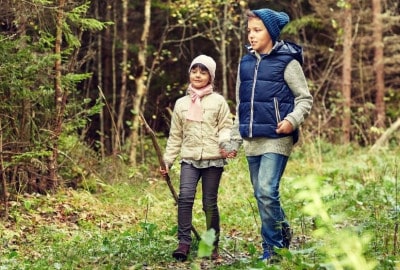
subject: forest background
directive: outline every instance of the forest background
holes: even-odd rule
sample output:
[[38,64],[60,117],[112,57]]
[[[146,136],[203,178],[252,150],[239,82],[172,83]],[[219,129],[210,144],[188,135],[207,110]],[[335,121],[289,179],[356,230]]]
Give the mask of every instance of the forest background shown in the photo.
[[170,117],[175,100],[184,95],[188,80],[188,67],[192,59],[199,54],[211,55],[217,62],[216,89],[228,99],[233,115],[235,111],[235,86],[238,61],[245,52],[244,46],[247,42],[245,10],[266,7],[287,12],[292,20],[283,31],[280,38],[300,44],[304,50],[304,69],[314,101],[313,111],[301,129],[301,144],[321,142],[339,146],[354,146],[370,150],[397,149],[399,144],[400,109],[398,102],[400,95],[400,8],[397,0],[334,0],[320,1],[310,0],[260,1],[204,0],[200,1],[114,0],[89,1],[83,0],[34,0],[28,1],[0,0],[0,160],[2,209],[0,213],[4,217],[9,217],[10,203],[23,194],[50,194],[64,187],[83,188],[97,192],[102,183],[112,184],[120,179],[144,179],[157,174],[158,162],[148,133],[142,124],[140,116],[144,116],[162,144],[168,134]]

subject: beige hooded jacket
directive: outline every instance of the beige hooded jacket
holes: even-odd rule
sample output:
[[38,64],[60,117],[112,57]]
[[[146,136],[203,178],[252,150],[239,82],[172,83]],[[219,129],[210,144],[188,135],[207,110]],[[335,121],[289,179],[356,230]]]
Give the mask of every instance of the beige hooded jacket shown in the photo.
[[221,159],[222,157],[219,152],[221,146],[230,142],[230,134],[233,123],[229,107],[224,97],[214,92],[201,98],[201,102],[203,110],[203,121],[201,122],[186,120],[186,116],[191,100],[189,94],[177,100],[174,109],[171,121],[171,125],[170,132],[164,156],[164,161],[167,166],[171,166],[179,154],[181,159],[194,160],[206,160]]

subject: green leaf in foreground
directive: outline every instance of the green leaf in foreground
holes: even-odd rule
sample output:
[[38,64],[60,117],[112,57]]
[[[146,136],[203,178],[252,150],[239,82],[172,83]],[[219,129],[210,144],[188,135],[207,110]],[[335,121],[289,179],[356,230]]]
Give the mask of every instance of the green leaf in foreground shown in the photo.
[[214,244],[215,238],[216,240],[215,230],[211,228],[211,229],[205,232],[201,235],[201,240],[199,244],[198,255],[198,257],[206,257],[210,256],[214,247],[213,242]]

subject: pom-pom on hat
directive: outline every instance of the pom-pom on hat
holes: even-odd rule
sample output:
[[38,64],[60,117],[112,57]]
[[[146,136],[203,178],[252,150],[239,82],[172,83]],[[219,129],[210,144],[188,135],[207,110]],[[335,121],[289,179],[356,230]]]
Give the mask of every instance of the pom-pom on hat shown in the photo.
[[189,68],[189,73],[195,63],[196,64],[201,64],[205,66],[208,70],[210,74],[211,78],[212,83],[213,82],[215,78],[216,64],[216,63],[213,58],[210,57],[206,55],[200,55],[193,59],[193,60]]
[[279,36],[281,31],[284,27],[289,21],[289,16],[284,12],[278,12],[267,8],[263,8],[265,9],[252,10],[253,13],[261,19],[268,31],[270,35],[273,42],[274,44],[275,42]]

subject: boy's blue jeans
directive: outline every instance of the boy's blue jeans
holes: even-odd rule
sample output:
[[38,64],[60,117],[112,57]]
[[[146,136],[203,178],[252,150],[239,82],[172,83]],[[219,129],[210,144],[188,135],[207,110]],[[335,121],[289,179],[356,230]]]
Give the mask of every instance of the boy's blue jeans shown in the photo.
[[257,201],[260,216],[262,224],[261,229],[261,233],[263,240],[263,244],[264,253],[267,252],[272,255],[274,252],[274,247],[282,248],[283,246],[282,223],[286,223],[285,214],[281,206],[279,189],[281,177],[285,169],[288,160],[287,156],[274,153],[266,153],[259,156],[247,156],[251,180],[254,192],[254,195]]

